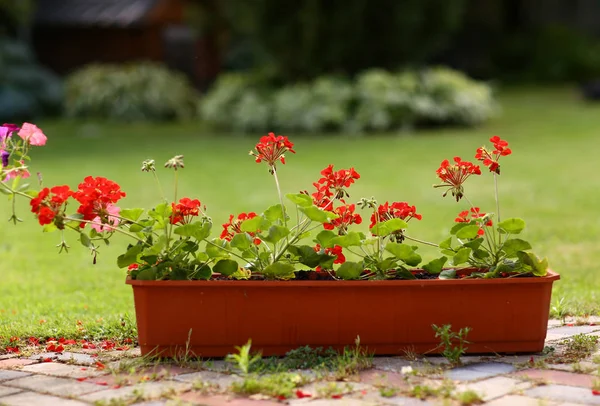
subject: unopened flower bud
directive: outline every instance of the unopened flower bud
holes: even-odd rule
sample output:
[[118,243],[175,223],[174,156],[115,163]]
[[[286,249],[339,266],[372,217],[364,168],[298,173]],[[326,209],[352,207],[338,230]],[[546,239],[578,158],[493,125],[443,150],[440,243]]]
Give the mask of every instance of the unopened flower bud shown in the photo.
[[152,159],[148,159],[143,161],[141,169],[144,172],[154,172],[155,170],[155,161]]
[[177,155],[167,161],[164,166],[167,168],[173,168],[176,170],[179,168],[184,168],[183,155]]

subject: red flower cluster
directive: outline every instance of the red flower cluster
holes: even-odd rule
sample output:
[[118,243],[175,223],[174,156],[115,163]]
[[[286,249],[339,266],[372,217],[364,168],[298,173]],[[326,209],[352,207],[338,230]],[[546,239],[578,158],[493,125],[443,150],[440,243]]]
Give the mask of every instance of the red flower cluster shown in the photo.
[[[106,220],[109,214],[108,208],[126,195],[120,188],[118,184],[112,181],[102,177],[95,177],[88,176],[78,186],[78,190],[73,193],[73,197],[80,203],[80,207],[78,208],[77,212],[83,215],[83,219],[90,221],[97,217]],[[81,223],[81,227],[85,226],[85,223]]]
[[277,136],[272,132],[265,136],[261,137],[259,143],[257,143],[255,147],[256,151],[250,151],[250,155],[254,156],[257,163],[264,161],[270,166],[272,171],[278,160],[283,164],[285,164],[285,152],[290,151],[288,152],[296,153],[293,149],[293,143],[290,142],[286,136]]
[[377,215],[374,212],[371,217],[371,223],[369,227],[370,228],[374,227],[377,222],[377,216],[379,217],[379,222],[383,222],[392,219],[397,218],[408,221],[412,218],[416,218],[418,220],[422,220],[422,215],[416,213],[416,206],[411,206],[405,202],[393,202],[390,206],[387,201],[378,207],[377,211]]
[[475,158],[480,161],[482,161],[485,166],[489,168],[490,172],[494,172],[500,175],[500,167],[498,162],[500,157],[510,155],[512,152],[510,148],[508,148],[508,142],[504,140],[497,136],[490,137],[490,141],[494,144],[494,150],[490,152],[485,147],[481,147],[476,150]]
[[64,212],[68,198],[74,194],[67,185],[62,186],[57,186],[50,188],[44,188],[39,192],[37,196],[30,201],[31,211],[36,214],[40,225],[52,224],[53,220],[59,229],[64,229],[64,225],[62,219],[64,216]]
[[[479,175],[481,174],[480,167],[470,162],[462,161],[460,157],[454,157],[455,164],[450,164],[448,160],[444,160],[436,171],[437,174],[444,184],[434,186],[436,187],[448,187],[448,189],[456,199],[458,201],[463,197],[463,189],[462,185],[468,177],[474,174]],[[442,196],[446,196],[447,190]]]
[[349,225],[354,224],[360,224],[362,221],[362,217],[358,214],[354,213],[355,209],[355,204],[349,204],[347,205],[339,206],[332,211],[340,217],[333,220],[329,223],[324,223],[323,226],[326,230],[332,230],[336,227],[338,230],[338,234],[342,235],[346,234]]
[[[343,248],[338,245],[333,246],[335,247],[329,248],[325,248],[324,250],[325,254],[333,256],[337,257],[336,258],[333,263],[336,264],[341,264],[347,261],[343,253]],[[320,252],[322,249],[320,244],[315,244],[317,245],[313,248],[316,252]],[[318,266],[314,269],[318,272],[322,270],[323,269],[319,266]]]
[[354,183],[355,179],[359,179],[360,175],[353,168],[336,171],[333,170],[333,165],[329,165],[328,167],[321,171],[322,178],[321,178],[313,185],[317,188],[317,192],[313,196],[314,200],[316,195],[319,197],[324,196],[328,198],[341,199],[349,196],[345,188],[349,187]]
[[[485,217],[487,213],[481,213],[479,207],[472,207],[470,210],[471,215],[469,219],[469,211],[465,210],[460,212],[454,222],[461,223],[469,223],[473,219],[477,219]],[[493,225],[492,219],[488,219],[483,225],[488,226],[488,227]],[[485,234],[484,229],[480,226],[478,233],[480,236]]]
[[196,199],[192,200],[188,198],[183,198],[179,200],[179,203],[172,203],[172,213],[170,217],[170,224],[187,224],[191,222],[192,218],[199,215],[201,202]]
[[[247,213],[240,213],[236,219],[234,215],[230,215],[228,223],[222,224],[223,230],[220,236],[220,238],[227,241],[231,241],[233,237],[237,234],[243,233],[240,227],[242,222],[253,218],[257,216],[257,214],[253,212]],[[254,238],[254,245],[260,245],[261,241],[259,238]],[[249,232],[248,234],[253,237],[255,237],[255,233]]]

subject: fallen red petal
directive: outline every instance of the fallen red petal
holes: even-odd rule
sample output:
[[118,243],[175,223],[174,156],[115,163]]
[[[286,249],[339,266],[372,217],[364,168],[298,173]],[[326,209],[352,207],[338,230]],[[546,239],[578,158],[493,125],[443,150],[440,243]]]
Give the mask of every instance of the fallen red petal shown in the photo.
[[331,398],[334,399],[341,399],[342,397],[343,396],[338,394],[336,395],[332,395]]
[[96,368],[101,370],[105,368],[105,366],[102,362],[98,361],[97,360],[95,364]]
[[80,381],[81,382],[86,380],[87,379],[89,378],[85,377],[81,377],[76,379],[78,380],[76,381]]
[[46,358],[42,359],[42,362],[52,362],[52,359],[50,358]]
[[298,389],[295,393],[297,397],[297,398],[301,398],[312,397],[312,395],[308,393],[305,393]]
[[106,381],[100,381],[95,383],[98,385],[105,386],[109,385],[108,384]]
[[598,396],[600,396],[600,390],[596,390],[592,389],[592,394]]

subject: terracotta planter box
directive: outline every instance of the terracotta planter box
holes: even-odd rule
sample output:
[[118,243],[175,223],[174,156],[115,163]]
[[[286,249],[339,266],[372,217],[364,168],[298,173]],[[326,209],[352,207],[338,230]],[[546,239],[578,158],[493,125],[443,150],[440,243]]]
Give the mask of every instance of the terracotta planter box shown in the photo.
[[549,271],[548,276],[539,278],[367,281],[151,281],[126,280],[133,288],[141,353],[171,356],[187,351],[201,357],[221,357],[235,351],[234,346],[244,345],[251,337],[253,350],[262,350],[263,355],[281,355],[300,346],[343,348],[352,345],[358,335],[362,345],[375,354],[403,354],[407,350],[419,353],[434,351],[439,342],[435,337],[431,325],[451,324],[453,330],[470,326],[468,353],[540,352],[543,348],[546,335],[552,284],[560,275]]

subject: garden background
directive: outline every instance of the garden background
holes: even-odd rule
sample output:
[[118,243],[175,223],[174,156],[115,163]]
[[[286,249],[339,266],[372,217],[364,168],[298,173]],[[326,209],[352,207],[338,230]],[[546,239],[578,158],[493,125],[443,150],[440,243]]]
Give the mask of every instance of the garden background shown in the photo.
[[[218,229],[234,212],[260,211],[278,200],[269,174],[247,155],[259,137],[270,131],[289,136],[298,150],[279,171],[284,193],[308,189],[328,164],[341,168],[353,166],[362,176],[352,188],[352,200],[374,196],[379,200],[408,200],[424,218],[409,225],[411,236],[438,242],[445,238],[458,212],[466,208],[432,188],[438,163],[457,154],[467,159],[494,134],[509,141],[514,154],[503,159],[500,191],[503,214],[525,218],[527,239],[563,278],[554,286],[553,316],[599,314],[600,304],[595,288],[600,282],[596,258],[599,250],[600,221],[597,213],[600,185],[596,172],[600,123],[600,106],[593,99],[600,96],[600,4],[594,1],[527,0],[451,1],[342,0],[281,2],[277,0],[149,1],[0,0],[0,121],[5,122],[35,122],[48,136],[47,146],[33,150],[32,173],[42,171],[43,185],[68,184],[73,188],[87,175],[104,176],[119,183],[127,194],[123,207],[147,207],[161,198],[150,176],[139,171],[143,159],[153,158],[160,164],[176,154],[186,155],[180,193],[201,200]],[[114,260],[126,242],[116,237],[108,247],[101,248],[95,265],[89,252],[72,238],[68,255],[58,253],[59,233],[44,233],[23,204],[17,210],[24,223],[1,225],[0,340],[8,341],[11,336],[134,337],[132,294]],[[466,193],[483,211],[495,211],[491,177],[470,178]],[[0,217],[9,219],[11,201],[0,201]],[[169,190],[170,174],[159,172],[164,189]],[[431,258],[436,253],[423,247],[422,254]]]

